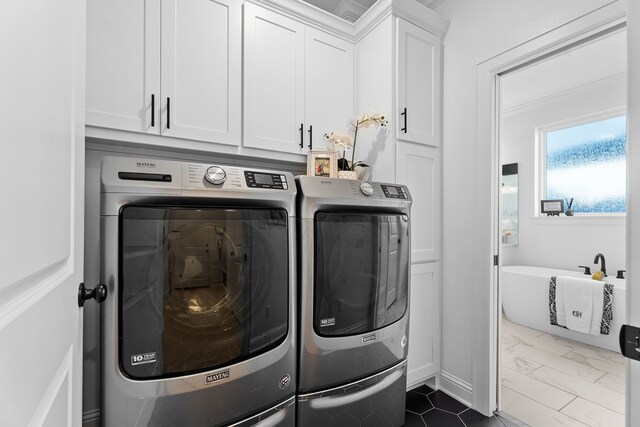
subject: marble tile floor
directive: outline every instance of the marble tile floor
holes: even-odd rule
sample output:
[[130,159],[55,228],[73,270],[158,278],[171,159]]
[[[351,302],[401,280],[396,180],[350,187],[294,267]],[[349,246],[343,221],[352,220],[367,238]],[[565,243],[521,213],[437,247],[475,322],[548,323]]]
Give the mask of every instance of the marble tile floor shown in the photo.
[[424,385],[407,392],[406,398],[405,427],[520,427],[525,425],[513,421],[508,418],[495,415],[491,417],[487,417],[459,402],[441,391],[435,391],[428,386]]
[[501,358],[502,385],[501,389],[502,407],[503,412],[533,427],[587,427],[624,427],[625,383],[625,359],[621,354],[553,335],[513,323],[503,317],[502,321]]

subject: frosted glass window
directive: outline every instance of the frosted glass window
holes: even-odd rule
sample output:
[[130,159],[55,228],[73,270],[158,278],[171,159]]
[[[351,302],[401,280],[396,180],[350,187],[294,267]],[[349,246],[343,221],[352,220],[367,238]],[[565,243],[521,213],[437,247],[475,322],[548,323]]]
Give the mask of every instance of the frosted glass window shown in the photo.
[[572,210],[577,213],[622,213],[626,211],[626,115],[546,132],[545,137],[546,143],[545,160],[546,188],[545,199],[564,199],[566,210],[569,202],[573,197]]

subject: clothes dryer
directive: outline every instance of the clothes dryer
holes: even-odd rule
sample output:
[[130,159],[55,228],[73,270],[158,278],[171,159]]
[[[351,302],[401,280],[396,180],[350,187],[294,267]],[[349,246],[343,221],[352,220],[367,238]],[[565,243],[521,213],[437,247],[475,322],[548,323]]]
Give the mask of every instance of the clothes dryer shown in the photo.
[[102,418],[104,426],[246,426],[258,424],[268,426],[293,426],[295,422],[295,340],[296,332],[295,212],[296,186],[290,173],[167,160],[107,157],[103,161],[101,175],[101,213],[102,279],[108,289],[108,296],[102,307]]
[[298,426],[400,426],[404,424],[406,381],[406,359],[408,351],[409,266],[410,248],[410,213],[411,199],[407,188],[401,185],[301,176],[296,178],[298,187],[300,315],[297,420]]

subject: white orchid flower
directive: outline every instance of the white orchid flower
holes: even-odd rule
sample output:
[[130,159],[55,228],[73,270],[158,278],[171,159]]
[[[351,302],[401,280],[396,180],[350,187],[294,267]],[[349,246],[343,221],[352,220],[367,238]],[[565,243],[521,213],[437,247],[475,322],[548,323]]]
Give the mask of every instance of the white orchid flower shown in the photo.
[[340,149],[345,150],[349,148],[353,145],[353,141],[351,139],[347,134],[336,132],[330,132],[332,133],[325,134],[324,137],[328,144],[331,149],[336,150]]
[[378,113],[363,113],[354,122],[350,122],[354,129],[353,141],[347,134],[337,132],[325,133],[324,138],[328,144],[330,149],[336,150],[340,149],[345,150],[348,148],[352,149],[351,163],[349,167],[352,171],[356,163],[354,163],[356,142],[359,128],[367,128],[371,126],[385,126],[388,122],[382,114]]

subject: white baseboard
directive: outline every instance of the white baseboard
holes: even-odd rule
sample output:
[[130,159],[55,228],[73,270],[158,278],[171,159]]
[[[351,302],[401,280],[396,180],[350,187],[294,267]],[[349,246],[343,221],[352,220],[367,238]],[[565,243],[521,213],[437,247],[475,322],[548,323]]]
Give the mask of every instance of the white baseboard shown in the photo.
[[438,373],[434,371],[433,364],[428,365],[417,369],[415,369],[407,374],[407,390],[411,390],[423,384],[430,378],[434,377]]
[[470,384],[445,371],[441,371],[439,375],[438,388],[445,392],[452,397],[469,407],[472,407],[473,395],[473,388]]

